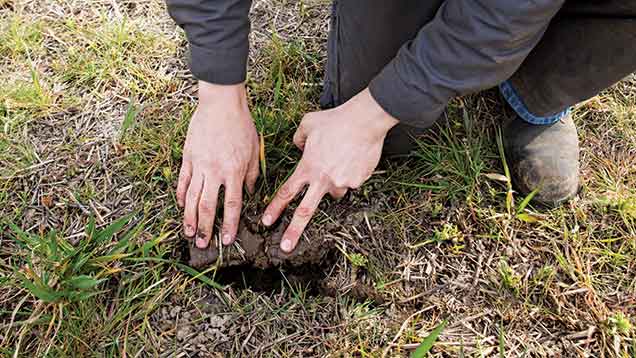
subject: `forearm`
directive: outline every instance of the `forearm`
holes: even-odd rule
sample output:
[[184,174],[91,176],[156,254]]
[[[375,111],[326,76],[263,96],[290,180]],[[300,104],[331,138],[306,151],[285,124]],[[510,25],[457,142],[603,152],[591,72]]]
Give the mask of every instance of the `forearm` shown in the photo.
[[516,1],[502,0],[447,0],[441,7],[434,20],[421,29],[416,38],[402,47],[398,54],[370,84],[370,90],[374,98],[388,113],[406,123],[421,127],[430,126],[442,112],[449,99],[497,85],[510,77],[541,38],[551,20],[563,4],[564,0]]
[[250,29],[249,12],[252,0],[166,0],[169,13],[176,23],[184,29],[190,46],[190,68],[194,76],[200,80],[211,83],[226,85],[241,83],[245,81],[249,44],[248,38]]

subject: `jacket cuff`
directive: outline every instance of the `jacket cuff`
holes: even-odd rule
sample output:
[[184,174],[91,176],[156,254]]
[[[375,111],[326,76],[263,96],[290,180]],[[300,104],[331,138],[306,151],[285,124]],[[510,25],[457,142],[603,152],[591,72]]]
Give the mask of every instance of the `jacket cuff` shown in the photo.
[[193,76],[199,80],[215,84],[226,85],[232,85],[241,83],[246,80],[246,68],[249,48],[247,44],[238,48],[230,49],[215,49],[213,50],[197,46],[190,43],[190,61],[189,65]]
[[402,79],[396,67],[397,58],[389,63],[369,84],[369,89],[372,96],[381,107],[388,113],[402,123],[415,127],[422,128],[427,128],[433,125],[445,108],[445,104],[436,104],[432,101],[418,95],[419,92],[415,86]]

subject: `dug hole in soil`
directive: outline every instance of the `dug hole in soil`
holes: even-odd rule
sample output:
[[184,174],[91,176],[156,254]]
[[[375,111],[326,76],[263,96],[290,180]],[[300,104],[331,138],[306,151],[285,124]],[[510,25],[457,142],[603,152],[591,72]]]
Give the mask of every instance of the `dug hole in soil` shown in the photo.
[[286,216],[269,229],[260,224],[260,216],[254,214],[243,214],[235,243],[229,246],[223,246],[219,240],[213,240],[206,249],[199,249],[194,244],[194,240],[188,240],[188,265],[203,271],[213,265],[219,265],[215,279],[218,283],[233,285],[237,288],[246,287],[256,291],[273,292],[279,290],[284,282],[294,285],[299,284],[308,289],[308,294],[329,296],[346,295],[361,301],[370,300],[379,303],[385,302],[385,298],[373,287],[358,280],[343,288],[333,279],[332,274],[338,258],[338,252],[334,239],[324,236],[325,232],[309,226],[293,252],[287,254],[280,249],[281,238],[290,221]]

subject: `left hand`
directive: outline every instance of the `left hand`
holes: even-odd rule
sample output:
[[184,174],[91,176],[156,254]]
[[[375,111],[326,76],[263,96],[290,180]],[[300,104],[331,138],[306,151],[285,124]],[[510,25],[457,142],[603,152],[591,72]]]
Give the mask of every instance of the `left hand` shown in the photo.
[[346,103],[333,109],[305,114],[293,138],[297,147],[303,151],[303,155],[293,174],[281,187],[265,211],[262,219],[263,225],[270,226],[276,221],[287,206],[307,184],[308,189],[300,204],[295,211],[294,215],[281,240],[281,249],[289,254],[295,248],[304,230],[325,194],[329,193],[333,198],[340,198],[345,195],[348,189],[355,189],[361,186],[372,174],[379,162],[386,134],[398,121],[383,110],[372,97],[367,88]]

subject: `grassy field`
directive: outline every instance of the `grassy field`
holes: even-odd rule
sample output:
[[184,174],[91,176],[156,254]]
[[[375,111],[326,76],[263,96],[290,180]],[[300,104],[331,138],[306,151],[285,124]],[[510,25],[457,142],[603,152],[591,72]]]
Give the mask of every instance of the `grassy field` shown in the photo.
[[[365,186],[338,202],[325,202],[312,224],[338,243],[335,261],[321,268],[337,288],[332,296],[323,294],[312,283],[287,280],[293,271],[270,272],[271,286],[245,288],[253,272],[225,274],[212,267],[200,273],[184,265],[184,245],[174,191],[186,126],[196,103],[194,82],[187,71],[184,37],[168,17],[161,0],[0,0],[0,357],[122,356],[127,357],[323,356],[406,357],[443,319],[448,321],[432,352],[432,356],[501,357],[636,357],[636,155],[636,77],[631,77],[574,109],[582,145],[582,193],[560,209],[535,208],[511,190],[497,136],[505,112],[495,92],[455,100],[411,157],[385,162]],[[329,9],[328,0],[254,0],[249,81],[251,108],[266,147],[266,169],[259,180],[258,205],[264,205],[300,156],[290,139],[303,113],[316,108],[320,91]],[[350,294],[353,283],[362,281],[375,289],[384,300],[364,300]],[[347,207],[348,216],[329,215],[332,206]]]

